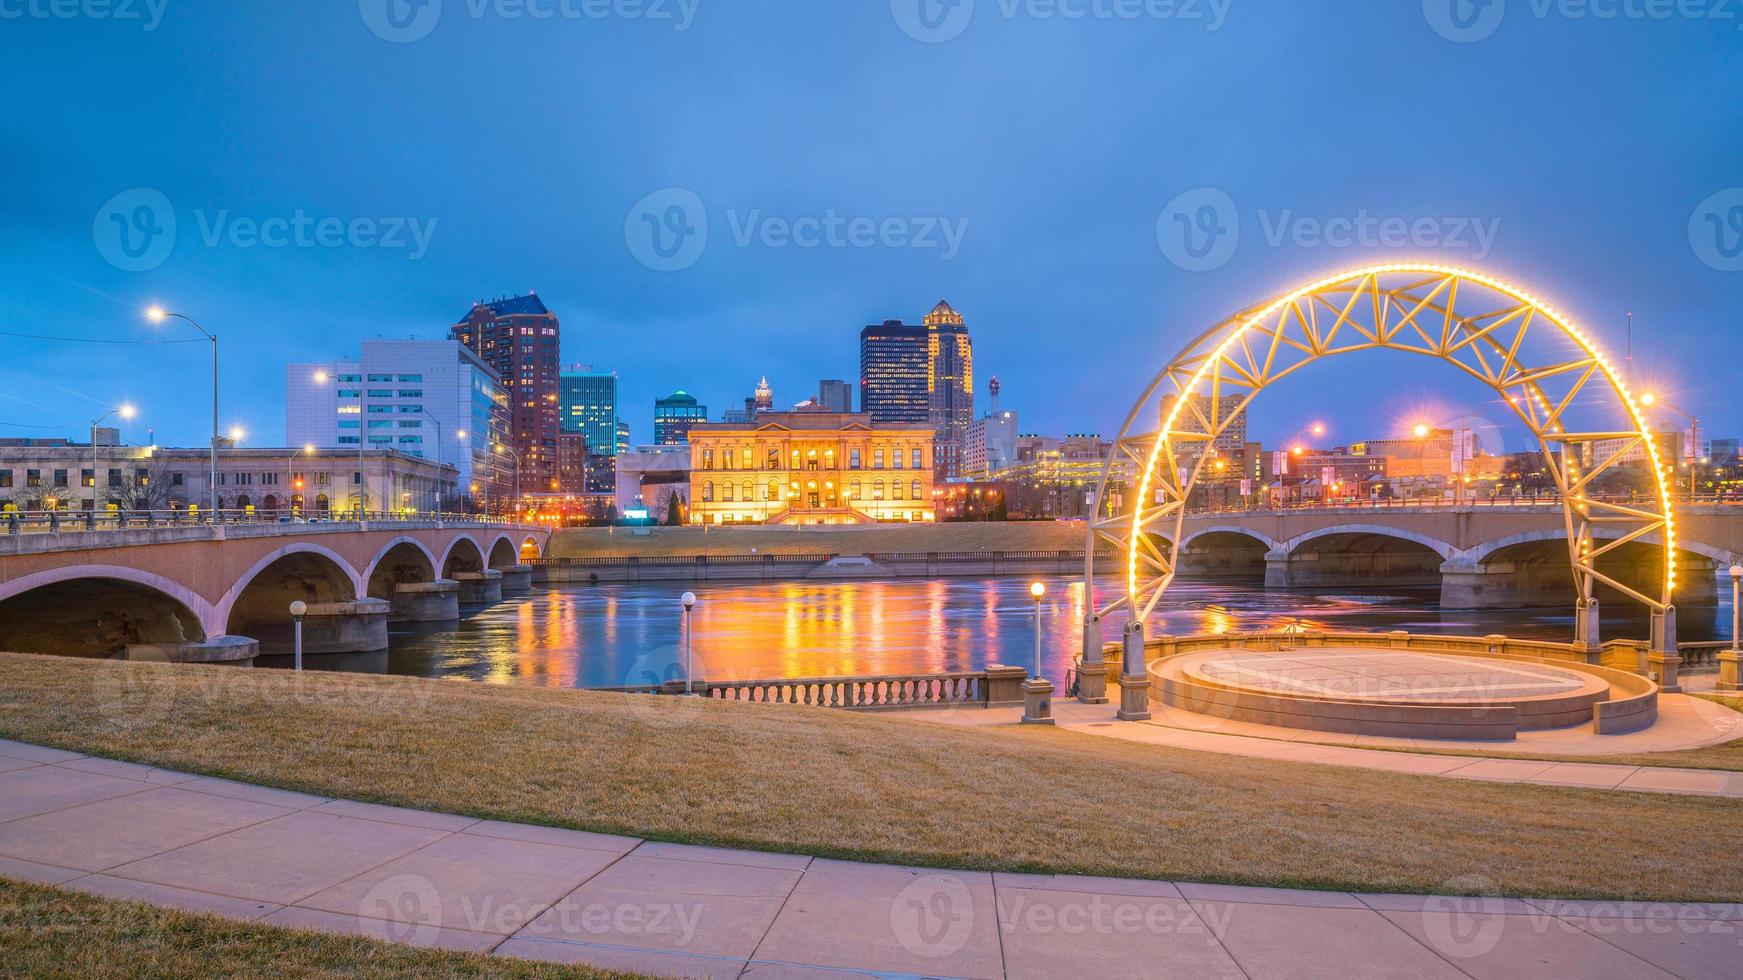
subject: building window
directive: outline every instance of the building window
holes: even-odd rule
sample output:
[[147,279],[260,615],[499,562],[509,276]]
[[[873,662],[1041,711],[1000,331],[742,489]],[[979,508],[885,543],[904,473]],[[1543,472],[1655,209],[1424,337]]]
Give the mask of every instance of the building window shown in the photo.
[[863,494],[861,481],[856,479],[851,482],[849,492],[849,500],[857,500],[861,499]]
[[892,481],[891,492],[891,500],[904,500],[903,481],[899,480]]
[[12,488],[14,485],[14,475],[12,469],[4,469],[0,471],[0,488]]
[[862,468],[861,449],[857,448],[852,448],[849,452],[849,470],[858,470]]
[[724,483],[722,488],[723,496],[722,498],[724,502],[734,502],[734,485],[729,481]]
[[183,486],[185,482],[185,478],[183,473],[178,471],[171,475],[171,485],[178,487]]
[[420,374],[403,374],[397,376],[397,381],[401,383],[416,383],[421,384],[423,381],[423,376]]
[[[57,488],[67,488],[69,485],[69,474],[67,469],[57,469],[53,471],[53,486]],[[10,476],[9,472],[5,475]]]
[[[26,474],[26,486],[34,488],[42,486],[41,471],[37,469],[27,469]],[[7,472],[8,482],[10,484],[10,471]]]
[[736,469],[736,457],[732,450],[727,449],[722,452],[722,458],[724,469],[730,471]]
[[702,454],[703,460],[703,469],[713,469],[713,449],[704,449]]
[[107,472],[107,485],[111,488],[120,488],[123,484],[122,470],[119,468],[109,468]]
[[923,457],[923,450],[919,448],[914,448],[911,450],[912,464],[912,468],[916,469],[920,469],[924,468]]
[[81,469],[81,486],[91,488],[95,486],[94,470],[90,469]]
[[753,486],[752,482],[747,480],[742,484],[742,500],[747,503],[753,501]]
[[879,480],[873,484],[873,500],[880,501],[884,499],[884,486],[883,481]]
[[922,499],[922,485],[920,480],[916,479],[911,483],[911,499],[918,501]]
[[706,502],[712,502],[714,499],[714,485],[711,481],[705,483],[703,489],[703,500]]
[[767,452],[765,469],[775,471],[780,469],[780,457],[779,450],[771,449]]
[[873,469],[881,470],[885,468],[884,462],[885,452],[881,448],[873,450]]

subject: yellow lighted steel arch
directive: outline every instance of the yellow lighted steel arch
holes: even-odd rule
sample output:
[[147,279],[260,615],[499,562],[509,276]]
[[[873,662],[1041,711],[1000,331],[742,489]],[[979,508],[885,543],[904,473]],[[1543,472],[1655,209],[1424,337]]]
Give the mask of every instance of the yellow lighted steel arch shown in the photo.
[[[1094,545],[1106,541],[1126,550],[1125,594],[1092,614],[1097,618],[1125,606],[1139,623],[1149,616],[1175,575],[1175,550],[1164,553],[1152,540],[1153,529],[1172,517],[1175,541],[1181,541],[1187,501],[1211,452],[1200,452],[1184,477],[1175,445],[1181,441],[1210,445],[1263,389],[1306,365],[1332,355],[1370,349],[1394,349],[1437,357],[1495,389],[1535,436],[1561,492],[1576,586],[1581,604],[1592,602],[1595,582],[1603,582],[1662,614],[1671,608],[1675,585],[1675,525],[1670,475],[1638,402],[1601,349],[1566,317],[1519,288],[1479,273],[1432,264],[1396,263],[1367,267],[1322,279],[1227,319],[1196,339],[1156,376],[1129,413],[1103,473],[1090,526],[1086,576],[1094,576]],[[1596,571],[1597,557],[1628,542],[1656,537],[1664,544],[1663,591],[1648,596]],[[1657,483],[1657,508],[1588,499],[1584,488],[1638,447],[1643,447]],[[1602,380],[1624,410],[1631,428],[1622,432],[1569,431],[1562,417],[1592,380]],[[1527,333],[1541,319],[1575,344],[1583,355],[1570,361],[1530,367],[1517,360]],[[1108,483],[1120,464],[1142,464],[1136,501],[1129,514],[1107,512]],[[1153,398],[1170,382],[1174,399],[1154,433],[1131,434]],[[1460,290],[1474,285],[1508,301],[1498,308],[1460,308]],[[1586,468],[1577,449],[1601,441],[1620,441],[1622,447]],[[1615,538],[1596,544],[1591,524],[1623,525]],[[1225,414],[1220,404],[1231,392],[1241,400]],[[1329,328],[1320,322],[1321,314],[1336,315]],[[1199,408],[1194,395],[1204,396],[1208,414]],[[1565,392],[1547,387],[1567,383]]]

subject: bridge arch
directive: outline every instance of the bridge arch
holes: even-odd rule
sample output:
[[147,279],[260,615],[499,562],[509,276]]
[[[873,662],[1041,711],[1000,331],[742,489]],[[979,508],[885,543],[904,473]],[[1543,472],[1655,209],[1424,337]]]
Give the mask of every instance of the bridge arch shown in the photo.
[[521,564],[528,564],[542,558],[544,546],[536,536],[529,535],[520,543],[519,554]]
[[485,552],[471,536],[464,534],[457,534],[444,551],[440,565],[441,577],[449,578],[455,573],[481,572],[487,568]]
[[[1218,525],[1196,529],[1187,535],[1178,551],[1178,565],[1182,575],[1203,578],[1256,578],[1265,574],[1268,555],[1277,549],[1277,543],[1267,535],[1233,525]],[[1169,554],[1175,552],[1170,543]]]
[[129,644],[198,642],[223,631],[210,603],[187,586],[160,575],[123,566],[90,564],[54,568],[0,583],[0,651],[113,655]]
[[[1144,623],[1176,575],[1175,558],[1158,546],[1156,530],[1173,525],[1177,541],[1199,476],[1216,455],[1215,444],[1265,388],[1328,356],[1384,348],[1436,358],[1492,389],[1536,440],[1563,501],[1568,557],[1578,585],[1577,641],[1596,642],[1596,616],[1587,614],[1596,584],[1594,527],[1621,528],[1624,535],[1660,534],[1674,548],[1676,531],[1666,463],[1641,407],[1602,351],[1570,320],[1524,291],[1492,277],[1450,267],[1412,263],[1369,266],[1315,281],[1229,317],[1194,340],[1155,376],[1126,416],[1097,488],[1098,513],[1089,523],[1089,553],[1105,539],[1124,549],[1125,594],[1089,613],[1084,646],[1086,659],[1100,660],[1100,617],[1128,607],[1128,629],[1141,636]],[[1643,459],[1657,487],[1652,502],[1625,506],[1591,498],[1584,492],[1594,479],[1622,463],[1632,453]],[[1675,561],[1666,560],[1651,588],[1622,590],[1652,610],[1654,650],[1674,652]],[[1106,510],[1115,462],[1139,464],[1132,507],[1124,513]],[[1086,562],[1086,587],[1093,587],[1093,557]]]
[[364,583],[355,568],[342,556],[329,548],[309,542],[299,542],[277,549],[260,559],[238,578],[217,608],[226,633],[262,638],[257,634],[290,625],[289,603],[297,600],[313,603],[351,601],[361,596]]
[[1276,550],[1288,554],[1295,554],[1314,542],[1335,538],[1360,538],[1387,539],[1415,544],[1433,552],[1443,560],[1450,560],[1458,554],[1458,549],[1446,542],[1433,537],[1405,529],[1376,524],[1349,524],[1332,526],[1303,533],[1281,544]]
[[512,538],[507,533],[496,536],[491,546],[488,555],[488,567],[495,569],[503,569],[520,564],[519,552]]
[[1198,539],[1213,534],[1226,534],[1237,535],[1252,539],[1264,545],[1267,550],[1274,551],[1281,549],[1282,544],[1269,536],[1250,528],[1229,524],[1218,524],[1198,528],[1185,535],[1182,548],[1191,548]]
[[394,599],[396,586],[401,584],[431,582],[437,578],[437,559],[427,546],[415,538],[407,536],[398,536],[383,546],[369,563],[364,576],[365,594],[375,598]]

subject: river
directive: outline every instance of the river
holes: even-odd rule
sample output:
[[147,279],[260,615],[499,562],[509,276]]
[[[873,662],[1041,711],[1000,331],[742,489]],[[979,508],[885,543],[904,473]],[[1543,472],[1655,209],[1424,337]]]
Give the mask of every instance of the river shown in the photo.
[[[991,578],[831,582],[738,583],[696,587],[693,657],[696,677],[744,679],[934,672],[978,669],[992,662],[1032,667],[1035,656],[1035,604],[1028,594],[1029,579]],[[683,676],[680,583],[656,583],[541,589],[470,614],[456,626],[418,631],[394,626],[388,651],[376,654],[312,656],[308,667],[563,687],[639,685]],[[1311,592],[1266,591],[1259,584],[1180,581],[1169,588],[1151,633],[1238,632],[1298,623],[1311,628],[1429,632],[1565,640],[1572,635],[1572,610],[1453,611],[1436,608],[1436,589]],[[1079,649],[1084,603],[1081,579],[1043,578],[1048,590],[1041,606],[1042,673],[1059,682]],[[1731,615],[1728,588],[1719,605],[1679,610],[1679,634],[1684,641],[1729,638]],[[1606,605],[1605,637],[1646,638],[1646,619],[1613,603]],[[1122,617],[1103,630],[1107,641],[1118,640]],[[289,657],[262,657],[261,666],[289,666]],[[1098,596],[1120,586],[1111,579],[1098,583]]]

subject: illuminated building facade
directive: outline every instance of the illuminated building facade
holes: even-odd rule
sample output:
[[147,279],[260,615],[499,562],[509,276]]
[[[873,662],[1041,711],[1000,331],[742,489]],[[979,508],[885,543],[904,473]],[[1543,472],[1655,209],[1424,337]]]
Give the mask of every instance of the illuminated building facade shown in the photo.
[[936,432],[935,468],[942,479],[957,479],[963,475],[963,458],[969,427],[974,417],[973,369],[972,342],[963,317],[942,299],[924,319],[927,335],[928,359],[928,420]]
[[933,499],[933,430],[925,424],[877,425],[867,413],[763,412],[753,423],[703,423],[690,427],[690,520],[692,524],[764,523],[769,524],[859,524],[879,522],[932,522],[935,518]]
[[860,339],[860,409],[877,425],[928,423],[930,419],[928,336],[927,327],[905,324],[899,320],[888,320],[881,324],[864,327]]
[[509,395],[511,447],[520,458],[522,488],[548,487],[559,480],[558,439],[562,429],[559,387],[559,362],[560,326],[557,318],[533,292],[523,295],[475,304],[462,320],[451,328],[451,336],[472,350],[496,371]]

